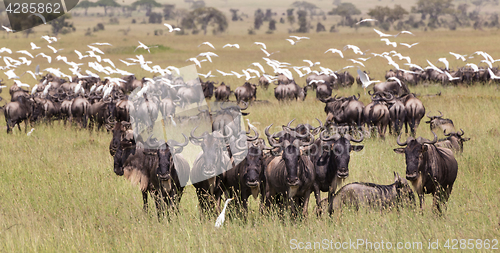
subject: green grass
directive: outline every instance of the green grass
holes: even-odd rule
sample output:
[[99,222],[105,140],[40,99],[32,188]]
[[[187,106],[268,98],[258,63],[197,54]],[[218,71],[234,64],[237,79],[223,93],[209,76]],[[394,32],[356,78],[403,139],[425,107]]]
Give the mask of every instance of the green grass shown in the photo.
[[[113,173],[113,162],[108,150],[111,135],[106,133],[90,133],[56,123],[52,126],[38,125],[30,137],[16,130],[13,135],[5,135],[5,120],[0,117],[0,165],[0,251],[5,252],[96,252],[185,252],[189,251],[220,252],[280,252],[290,250],[290,240],[307,241],[366,239],[370,241],[422,242],[425,250],[429,241],[439,240],[442,251],[445,239],[499,239],[500,151],[498,144],[500,133],[500,96],[497,84],[451,87],[427,84],[411,88],[413,92],[426,95],[442,91],[441,97],[421,97],[427,112],[437,113],[439,109],[472,139],[464,145],[464,154],[457,157],[459,167],[458,176],[445,215],[439,216],[432,213],[430,196],[426,196],[426,204],[423,211],[406,210],[381,212],[364,210],[357,212],[345,211],[340,218],[314,217],[314,199],[312,195],[307,219],[295,222],[288,219],[282,221],[275,216],[261,216],[258,211],[258,201],[251,199],[249,221],[227,220],[222,230],[214,228],[215,219],[203,220],[199,218],[194,187],[188,187],[181,202],[180,213],[169,221],[158,222],[153,205],[147,215],[142,210],[142,198],[138,188]],[[196,47],[203,41],[211,41],[217,48],[213,64],[203,63],[199,72],[241,70],[263,56],[254,41],[267,43],[269,52],[279,51],[273,58],[296,65],[303,64],[302,59],[321,61],[321,65],[336,70],[350,63],[345,60],[356,56],[346,50],[346,59],[323,54],[329,47],[341,48],[347,44],[354,44],[365,50],[378,53],[391,50],[368,29],[356,32],[309,34],[310,40],[291,47],[285,39],[287,34],[258,34],[253,36],[225,34],[218,36],[157,36],[147,35],[159,27],[135,24],[127,36],[118,31],[130,25],[122,23],[88,37],[83,36],[84,30],[79,28],[75,34],[60,35],[60,41],[53,46],[66,49],[62,52],[69,60],[79,61],[72,50],[87,51],[86,45],[96,41],[112,43],[113,47],[101,47],[118,67],[134,73],[139,77],[151,75],[136,66],[127,68],[117,60],[129,58],[140,41],[148,45],[162,45],[150,54],[142,52],[147,60],[164,67],[171,65],[179,67],[189,65],[185,60],[209,49]],[[425,65],[427,59],[434,62],[440,57],[448,57],[452,68],[462,66],[463,62],[451,61],[448,51],[469,54],[482,49],[498,59],[498,31],[471,31],[466,35],[460,32],[437,32],[415,32],[416,36],[398,37],[397,42],[421,43],[412,49],[397,48],[404,55],[410,55],[414,63]],[[394,171],[405,175],[405,158],[392,152],[397,146],[395,137],[389,136],[384,140],[369,138],[363,141],[364,151],[351,154],[350,175],[346,183],[358,181],[391,184]],[[265,127],[274,122],[272,131],[296,117],[295,124],[308,122],[317,126],[315,118],[324,119],[324,104],[314,99],[314,92],[309,92],[306,101],[280,104],[274,98],[272,87],[268,91],[258,90],[258,100],[270,100],[270,105],[259,104],[249,108],[249,118],[262,134]],[[39,27],[36,36],[26,39],[12,34],[0,40],[3,46],[16,50],[27,49],[31,41],[45,48],[45,43],[40,37],[47,27]],[[382,80],[387,67],[385,60],[370,59],[366,67],[372,78]],[[15,71],[18,75],[40,63],[42,68],[53,67],[66,71],[66,66],[60,62],[47,63],[38,56],[30,67]],[[352,88],[335,91],[339,95],[361,94],[361,101],[367,105],[369,97],[355,84]],[[232,90],[244,82],[233,77],[213,79],[231,84]],[[428,138],[433,136],[423,122],[416,135]],[[221,49],[225,43],[240,43],[241,49]],[[85,28],[98,20],[77,24]],[[26,74],[21,81],[34,84]],[[296,78],[300,86],[305,84],[305,78]],[[3,77],[9,87],[12,81]],[[480,58],[469,60],[478,64]],[[9,94],[4,91],[2,97],[7,98]],[[38,52],[50,52],[44,48]]]

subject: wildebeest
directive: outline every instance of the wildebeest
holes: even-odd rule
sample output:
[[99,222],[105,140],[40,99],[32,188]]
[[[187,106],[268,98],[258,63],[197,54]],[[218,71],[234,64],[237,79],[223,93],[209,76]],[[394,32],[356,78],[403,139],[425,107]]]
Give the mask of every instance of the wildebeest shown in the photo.
[[370,183],[351,183],[344,186],[337,192],[333,198],[333,210],[340,211],[343,206],[349,206],[358,210],[360,206],[365,206],[380,209],[388,209],[405,205],[414,206],[415,204],[415,198],[413,192],[406,179],[402,178],[396,173],[394,173],[394,183],[389,185],[381,185]]
[[209,133],[205,132],[199,136],[195,136],[194,133],[197,127],[195,127],[191,132],[190,141],[195,145],[201,146],[202,150],[198,155],[193,164],[190,174],[190,179],[196,189],[200,210],[200,214],[205,215],[217,208],[217,211],[220,207],[220,200],[222,193],[220,186],[221,180],[221,174],[231,168],[230,158],[226,150],[226,145],[224,139],[229,137],[232,133],[225,136],[217,131]]
[[201,84],[203,92],[205,98],[210,99],[212,98],[214,91],[214,82],[212,81],[204,81],[206,82],[201,82]]
[[404,105],[402,101],[398,98],[394,97],[394,99],[392,100],[387,100],[390,118],[389,131],[390,133],[394,133],[395,135],[399,135],[401,131],[405,121],[406,117],[406,110]]
[[99,131],[104,124],[108,123],[115,120],[116,104],[111,98],[107,98],[109,99],[99,101],[91,105],[90,104],[89,117],[89,130],[92,130],[95,123],[97,123],[97,130]]
[[181,108],[183,108],[187,105],[196,103],[199,107],[200,103],[204,101],[204,96],[203,91],[200,85],[194,81],[191,81],[192,85],[179,88],[178,92],[177,93],[178,100],[173,100],[179,102]]
[[244,86],[237,87],[234,92],[237,102],[238,104],[242,101],[249,102],[256,100],[256,96],[257,88],[255,84],[252,84],[248,82],[245,82]]
[[442,147],[451,149],[453,152],[461,154],[463,151],[463,143],[466,141],[470,140],[470,138],[463,138],[464,131],[461,128],[461,133],[456,132],[444,133],[447,138],[439,140],[438,141],[435,145],[437,147]]
[[437,132],[436,130],[440,129],[444,132],[452,133],[456,132],[453,122],[451,119],[445,119],[441,117],[445,116],[439,111],[437,111],[441,114],[438,116],[431,116],[430,117],[428,113],[427,116],[430,120],[425,122],[425,123],[430,124],[430,128],[432,132]]
[[354,139],[351,135],[347,134],[342,135],[338,133],[327,137],[325,135],[326,129],[320,133],[320,138],[315,141],[314,150],[310,150],[312,154],[311,158],[314,164],[315,170],[315,179],[316,189],[315,195],[319,197],[319,191],[328,192],[329,212],[331,214],[332,201],[338,185],[339,185],[349,176],[349,170],[350,152],[353,151],[357,152],[363,149],[364,145],[351,145],[350,141],[358,143],[362,141],[363,137],[359,139]]
[[319,100],[325,99],[329,97],[331,97],[332,91],[333,91],[332,84],[326,83],[318,83],[316,86],[316,98]]
[[[270,145],[274,148],[278,148],[282,150],[282,154],[277,156],[266,159],[265,179],[266,185],[265,189],[266,193],[265,197],[266,206],[269,207],[273,201],[279,201],[280,195],[291,208],[292,215],[297,215],[297,208],[302,209],[302,215],[307,216],[308,203],[315,181],[315,171],[314,166],[309,157],[301,154],[301,149],[309,146],[313,144],[314,138],[308,143],[303,142],[297,138],[293,138],[289,131],[279,132],[283,136],[278,136],[269,134],[270,124],[265,131]],[[280,143],[275,139],[279,137]],[[317,198],[317,204],[319,204],[319,198]]]
[[259,86],[260,86],[265,90],[267,90],[270,84],[267,78],[263,75],[259,78]]
[[7,133],[11,133],[16,124],[17,124],[19,131],[21,131],[20,123],[25,122],[25,134],[27,131],[27,126],[33,111],[33,102],[29,99],[23,96],[19,96],[16,101],[7,103],[4,108],[4,112],[7,128]]
[[293,99],[297,100],[299,96],[301,89],[294,81],[291,81],[287,84],[281,84],[277,86],[274,90],[275,95],[276,99],[280,101],[293,100]]
[[[372,102],[365,107],[363,111],[364,121],[368,128],[376,127],[378,131],[380,137],[385,138],[385,134],[387,127],[390,123],[390,117],[389,110],[387,105],[387,101],[393,99],[393,95],[386,92],[382,94],[376,93],[372,95]],[[389,97],[385,97],[386,94]]]
[[337,74],[337,81],[340,86],[345,87],[349,87],[353,84],[355,79],[354,78],[349,72],[345,71],[344,72]]
[[90,108],[90,104],[86,98],[82,97],[76,97],[73,101],[71,105],[71,108],[70,113],[71,111],[70,122],[72,122],[76,119],[80,125],[81,127],[86,128],[87,126]]
[[422,118],[424,117],[425,113],[425,108],[422,102],[417,98],[415,94],[412,93],[399,98],[404,103],[406,112],[405,128],[405,132],[408,133],[408,125],[410,126],[410,130],[412,135],[415,136],[416,132],[416,130],[418,127]]
[[441,211],[440,203],[446,203],[452,191],[453,185],[457,177],[458,165],[452,151],[446,148],[438,147],[434,145],[437,141],[437,136],[433,131],[434,137],[433,141],[420,137],[416,139],[410,136],[404,143],[400,143],[400,134],[397,139],[397,144],[401,146],[407,146],[404,148],[397,148],[393,150],[399,154],[405,154],[406,162],[406,177],[412,184],[414,189],[419,197],[421,209],[424,199],[424,194],[433,194],[433,202],[438,211]]
[[229,85],[226,85],[223,81],[216,89],[214,93],[215,93],[215,96],[216,100],[214,101],[229,101],[229,96],[230,96],[232,92]]
[[363,121],[363,114],[364,104],[358,100],[360,96],[358,93],[358,97],[354,96],[344,97],[337,98],[336,94],[333,98],[326,99],[328,100],[321,99],[319,100],[326,104],[324,110],[327,115],[327,122],[332,121],[339,125],[347,125],[351,127],[357,126],[359,129],[362,125]]
[[[252,196],[256,199],[259,194],[263,194],[264,188],[264,150],[268,150],[272,148],[266,147],[262,139],[258,139],[258,132],[254,131],[256,136],[247,136],[245,143],[241,146],[240,141],[235,142],[239,150],[243,150],[247,149],[248,151],[245,158],[233,168],[223,173],[222,184],[223,188],[226,193],[227,197],[235,197],[245,212],[247,211],[248,198]],[[265,197],[261,195],[261,203]]]
[[374,93],[381,92],[381,93],[386,92],[393,94],[395,96],[403,96],[410,93],[409,89],[408,88],[404,82],[400,82],[402,83],[400,84],[396,81],[391,81],[387,82],[382,82],[378,83],[373,86],[373,91]]
[[[321,75],[314,74],[310,74],[306,79],[306,84],[307,86],[311,86],[313,89],[313,90],[317,89],[317,84],[325,84],[331,89],[333,88],[336,81],[336,77],[332,75],[321,74]],[[311,82],[315,80],[317,82]],[[330,90],[330,94],[329,97],[331,95],[331,91]]]

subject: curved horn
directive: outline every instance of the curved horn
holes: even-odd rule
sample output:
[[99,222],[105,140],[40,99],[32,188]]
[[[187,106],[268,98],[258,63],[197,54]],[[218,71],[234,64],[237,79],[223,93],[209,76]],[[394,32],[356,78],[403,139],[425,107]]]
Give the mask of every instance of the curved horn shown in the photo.
[[438,118],[442,118],[444,116],[442,112],[438,111],[440,114],[440,116],[435,116]]
[[203,136],[197,137],[194,135],[194,133],[198,126],[194,127],[190,133],[191,137],[197,140],[202,140],[204,139]]
[[163,143],[160,142],[155,138],[154,142],[152,138],[150,138],[154,135],[152,133],[148,138],[145,143],[150,149],[155,149],[161,146]]
[[407,140],[403,143],[400,142],[400,138],[402,134],[403,133],[400,133],[397,138],[397,144],[400,146],[406,146],[407,145],[407,141],[409,140]]
[[460,137],[464,135],[464,133],[463,129],[459,129],[461,130],[461,134],[457,133],[458,136]]
[[372,90],[369,90],[368,93],[371,97],[373,94],[372,95]]
[[244,104],[244,107],[240,107],[240,110],[245,110],[249,107],[249,103],[244,101],[241,102]]
[[348,140],[353,142],[358,143],[362,142],[364,138],[364,136],[362,133],[360,139],[354,139],[350,134],[346,134],[345,137]]
[[426,116],[431,119],[435,118],[433,117],[435,116],[429,116],[429,115],[431,111],[429,111]]
[[259,133],[254,129],[252,127],[253,132],[254,130],[255,136],[251,137],[253,136],[247,136],[247,141],[254,141],[259,137]]
[[293,130],[295,130],[295,128],[292,129],[290,126],[291,124],[295,119],[293,119],[287,124],[287,128],[289,128]]
[[308,139],[311,139],[307,142],[304,142],[300,141],[300,146],[307,147],[313,144],[314,142],[314,136],[310,133],[307,134],[311,137]]
[[358,101],[360,97],[360,93],[358,93],[358,97],[356,98],[354,95],[354,99]]
[[170,146],[184,147],[188,145],[189,141],[187,136],[183,133],[182,134],[184,138],[184,142],[182,143],[178,143],[177,141],[173,140],[166,141],[168,142],[166,143]]
[[446,133],[447,128],[446,130],[445,128],[444,131],[443,131],[445,136],[449,136],[452,134],[450,133]]
[[435,144],[437,142],[438,138],[436,134],[437,133],[434,133],[431,129],[431,133],[432,132],[434,136],[434,140],[432,141],[425,140],[423,143],[426,144]]
[[329,141],[333,140],[337,140],[341,137],[338,133],[332,136],[326,138],[325,139],[324,134],[326,131],[327,130],[323,130],[320,134],[320,138],[321,140],[326,142]]

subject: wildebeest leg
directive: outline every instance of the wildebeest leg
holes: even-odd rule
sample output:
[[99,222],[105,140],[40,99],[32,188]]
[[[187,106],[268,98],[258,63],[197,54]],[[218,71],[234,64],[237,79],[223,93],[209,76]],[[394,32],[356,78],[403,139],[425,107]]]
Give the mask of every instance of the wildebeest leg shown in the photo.
[[309,190],[307,191],[306,191],[302,206],[303,206],[302,216],[305,218],[307,218],[308,212],[308,204],[311,193],[311,191]]
[[148,211],[148,193],[146,192],[142,192],[143,202],[143,209],[146,214]]
[[321,216],[322,212],[321,203],[321,193],[318,185],[316,184],[318,183],[314,183],[313,188],[314,189],[314,193],[316,201],[317,210],[316,214],[317,216]]

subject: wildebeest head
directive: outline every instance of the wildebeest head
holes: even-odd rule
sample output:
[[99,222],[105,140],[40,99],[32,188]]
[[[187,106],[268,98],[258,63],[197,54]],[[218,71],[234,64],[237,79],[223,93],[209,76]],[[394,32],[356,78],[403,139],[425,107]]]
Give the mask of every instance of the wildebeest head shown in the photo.
[[424,122],[431,125],[430,126],[431,131],[434,131],[439,128],[443,130],[444,132],[448,131],[449,132],[455,132],[455,130],[453,122],[451,119],[447,119],[441,118],[445,115],[439,111],[437,111],[441,114],[438,116],[429,116],[429,114],[426,115],[429,119],[429,121]]
[[425,139],[426,138],[419,137],[416,139],[410,136],[407,139],[404,143],[400,142],[401,133],[397,139],[397,144],[401,146],[407,146],[404,148],[397,148],[393,150],[399,154],[405,154],[406,164],[406,178],[411,181],[416,180],[418,177],[419,168],[422,163],[424,158],[424,153],[428,152],[428,144],[432,145],[437,142],[437,135],[433,132],[434,136],[434,140],[432,141]]
[[123,166],[125,162],[130,155],[134,155],[136,151],[136,143],[134,138],[133,137],[133,131],[131,130],[127,130],[124,134],[124,136],[122,140],[121,140],[114,156],[114,171],[118,176],[122,176],[124,173]]
[[[340,178],[346,178],[349,174],[349,170],[348,166],[350,159],[350,152],[353,151],[357,152],[362,150],[364,146],[362,145],[351,145],[350,141],[358,143],[362,141],[364,137],[362,135],[360,139],[354,139],[351,135],[347,134],[342,135],[338,133],[328,137],[324,136],[326,129],[320,133],[320,138],[323,143],[321,148],[327,148],[327,152],[325,152],[323,156],[328,156],[329,158],[328,162],[332,167],[337,169],[337,176]],[[322,159],[318,163],[324,162],[326,160]]]
[[170,140],[164,143],[157,141],[152,141],[150,138],[147,142],[146,145],[157,150],[157,154],[159,159],[159,164],[157,170],[157,175],[160,180],[164,181],[168,181],[172,179],[172,173],[173,173],[172,169],[175,168],[173,157],[176,153],[181,153],[184,146],[187,146],[188,142],[188,138],[183,134],[185,142],[179,143],[174,140]]
[[219,171],[224,167],[223,160],[224,155],[223,152],[226,148],[226,145],[224,141],[225,138],[229,138],[232,134],[231,128],[226,128],[228,133],[227,135],[223,135],[220,131],[215,131],[211,133],[205,132],[199,137],[195,136],[194,133],[197,127],[195,127],[191,132],[191,136],[189,139],[194,145],[198,145],[202,148],[203,152],[202,156],[204,160],[204,165],[203,176],[208,178],[213,177],[221,173],[223,171]]
[[446,133],[446,129],[444,132],[444,135],[448,137],[446,139],[450,141],[452,144],[452,146],[457,146],[459,147],[459,151],[462,152],[463,150],[463,143],[466,141],[470,140],[470,138],[463,138],[464,133],[463,129],[459,129],[461,130],[461,133],[457,132]]
[[[275,148],[279,147],[283,150],[282,154],[282,158],[285,164],[286,169],[287,173],[287,182],[288,186],[296,186],[300,183],[299,176],[299,161],[301,154],[301,148],[306,148],[314,143],[314,139],[311,133],[306,134],[310,137],[305,136],[304,138],[302,137],[296,132],[286,129],[277,133],[270,135],[269,133],[269,129],[272,125],[272,124],[265,129],[265,131],[269,142],[271,146]],[[301,141],[304,139],[310,140],[307,142]],[[275,140],[279,137],[279,142]]]

